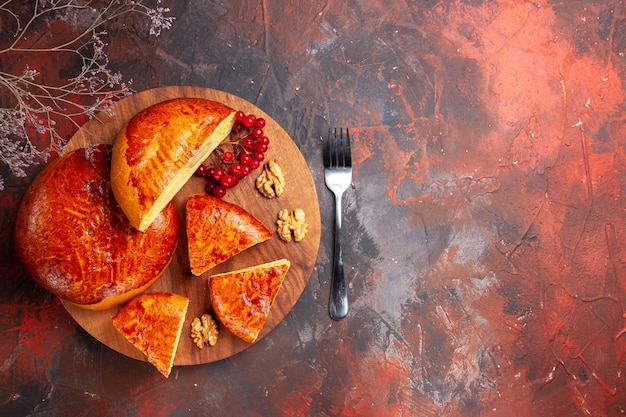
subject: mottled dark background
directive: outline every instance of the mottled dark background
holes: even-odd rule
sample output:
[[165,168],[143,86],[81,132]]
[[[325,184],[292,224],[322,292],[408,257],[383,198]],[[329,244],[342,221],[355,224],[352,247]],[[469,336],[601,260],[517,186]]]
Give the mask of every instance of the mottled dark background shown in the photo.
[[[0,331],[0,416],[204,415],[225,416],[617,416],[626,413],[626,222],[626,104],[626,5],[621,1],[430,0],[210,1],[163,2],[172,9],[173,27],[155,38],[147,36],[145,27],[129,17],[110,26],[106,37],[109,62],[137,91],[167,85],[198,85],[224,90],[253,102],[280,123],[299,146],[316,181],[323,223],[322,243],[316,268],[303,295],[287,318],[266,338],[230,359],[211,364],[175,368],[167,381],[147,363],[131,360],[103,346],[75,324],[59,302],[25,276],[12,254],[12,229],[19,200],[41,165],[32,169],[27,178],[13,178],[4,167],[5,189],[0,192]],[[320,141],[331,125],[351,128],[354,155],[353,188],[345,195],[345,258],[352,308],[347,319],[334,323],[327,315],[329,260],[332,253],[332,196],[324,186]],[[79,62],[33,60],[46,77],[62,79]],[[56,37],[77,29],[64,21],[36,29]],[[24,65],[23,61],[1,62],[4,71]],[[76,127],[60,126],[69,138]]]

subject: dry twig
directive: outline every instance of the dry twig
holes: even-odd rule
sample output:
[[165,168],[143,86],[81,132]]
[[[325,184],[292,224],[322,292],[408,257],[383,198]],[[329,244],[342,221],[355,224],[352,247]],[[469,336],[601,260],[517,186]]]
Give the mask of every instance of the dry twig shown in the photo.
[[[154,0],[150,6],[145,0],[38,0],[30,4],[17,0],[0,0],[0,97],[9,99],[0,104],[0,161],[7,165],[14,176],[23,177],[27,175],[26,168],[45,160],[53,153],[61,151],[68,138],[61,137],[56,128],[59,122],[70,122],[77,130],[80,121],[94,116],[101,111],[108,111],[112,103],[131,94],[130,81],[124,81],[121,74],[110,71],[104,40],[107,25],[131,13],[141,16],[149,21],[149,35],[159,36],[162,30],[170,28],[174,18],[167,15],[170,10],[160,5],[160,0]],[[45,82],[40,71],[34,68],[33,54],[38,54],[40,62],[43,55],[48,63],[61,56],[71,59],[78,59],[81,64],[77,73],[55,83]],[[47,36],[46,33],[58,25],[71,27],[72,36]],[[24,62],[24,65],[12,65],[14,72],[4,70],[7,66],[2,63]],[[0,190],[4,188],[4,180],[0,175]],[[42,142],[46,145],[39,148],[35,145]]]

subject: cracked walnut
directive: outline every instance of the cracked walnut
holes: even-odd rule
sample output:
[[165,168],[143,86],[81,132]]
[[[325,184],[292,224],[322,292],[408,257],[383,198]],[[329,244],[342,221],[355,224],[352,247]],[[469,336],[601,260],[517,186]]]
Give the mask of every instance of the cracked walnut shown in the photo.
[[264,165],[263,171],[256,180],[255,184],[260,193],[267,198],[274,198],[279,196],[283,193],[285,185],[285,176],[280,166],[276,160],[271,160]]
[[277,226],[277,231],[280,238],[286,242],[290,242],[292,239],[292,231],[293,233],[293,239],[297,242],[301,241],[305,236],[308,226],[305,217],[305,213],[301,208],[297,208],[291,213],[286,209],[281,210],[278,215]]
[[191,323],[191,337],[198,348],[202,349],[206,343],[213,347],[217,341],[219,332],[216,321],[208,314],[204,314],[199,318],[194,318]]

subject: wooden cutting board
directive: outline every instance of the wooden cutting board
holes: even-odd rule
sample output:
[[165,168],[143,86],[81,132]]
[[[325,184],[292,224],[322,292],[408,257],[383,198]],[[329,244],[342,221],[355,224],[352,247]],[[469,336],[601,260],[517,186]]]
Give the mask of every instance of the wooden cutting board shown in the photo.
[[[248,101],[221,91],[199,87],[173,86],[144,91],[128,97],[114,104],[109,114],[103,113],[87,122],[69,141],[65,152],[92,144],[103,143],[113,144],[117,133],[126,122],[142,109],[158,102],[177,97],[200,97],[221,102],[246,113],[265,118],[267,123],[264,130],[271,142],[265,160],[276,159],[285,173],[286,185],[284,193],[278,198],[266,199],[255,188],[254,181],[261,172],[261,167],[230,190],[223,199],[239,205],[261,220],[274,234],[272,238],[237,255],[199,277],[191,274],[189,270],[184,214],[184,208],[188,197],[191,193],[204,191],[205,179],[193,176],[174,198],[181,222],[180,235],[176,252],[168,269],[148,291],[170,291],[187,296],[191,301],[175,360],[175,365],[188,365],[206,363],[226,358],[242,351],[250,345],[232,335],[220,324],[220,334],[216,346],[200,349],[193,344],[190,334],[191,320],[211,311],[208,293],[208,278],[211,274],[230,271],[283,258],[290,260],[291,267],[279,292],[266,323],[257,341],[261,339],[280,323],[292,309],[303,292],[312,273],[320,244],[321,228],[319,207],[315,186],[306,162],[296,145],[285,131],[268,115]],[[116,331],[111,322],[111,318],[120,307],[104,311],[85,310],[65,302],[66,309],[85,330],[102,343],[123,354],[144,361],[144,356]],[[294,210],[299,207],[305,211],[308,229],[305,239],[300,242],[284,242],[276,235],[276,220],[280,209]]]

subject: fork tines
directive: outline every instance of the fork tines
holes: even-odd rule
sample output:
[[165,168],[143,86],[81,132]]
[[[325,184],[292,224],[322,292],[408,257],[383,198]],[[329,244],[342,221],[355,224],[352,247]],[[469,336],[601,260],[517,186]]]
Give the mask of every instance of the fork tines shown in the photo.
[[330,129],[329,127],[328,136],[324,150],[324,163],[326,167],[351,167],[351,158],[350,137],[348,128],[345,129],[345,135],[343,128],[336,129],[338,128]]

